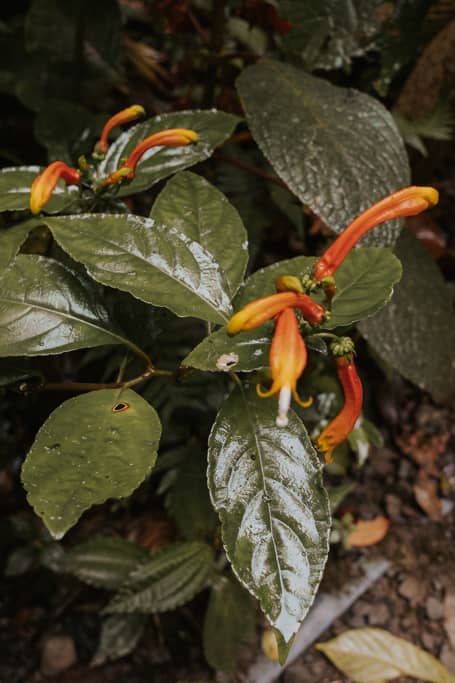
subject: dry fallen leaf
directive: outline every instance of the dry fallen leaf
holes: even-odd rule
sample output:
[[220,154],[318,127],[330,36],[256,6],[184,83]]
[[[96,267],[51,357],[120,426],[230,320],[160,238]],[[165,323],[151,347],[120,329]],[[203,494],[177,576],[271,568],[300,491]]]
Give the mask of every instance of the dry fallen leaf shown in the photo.
[[401,675],[408,675],[432,683],[455,683],[455,677],[433,656],[403,639],[396,637],[381,629],[371,628],[361,628],[346,631],[328,642],[317,644],[316,648],[324,653],[332,662],[339,669],[357,683],[384,683]]
[[382,516],[378,516],[372,520],[365,521],[365,520],[358,521],[355,525],[354,529],[349,534],[347,538],[347,543],[348,547],[363,547],[379,543],[386,535],[390,525],[390,520]]

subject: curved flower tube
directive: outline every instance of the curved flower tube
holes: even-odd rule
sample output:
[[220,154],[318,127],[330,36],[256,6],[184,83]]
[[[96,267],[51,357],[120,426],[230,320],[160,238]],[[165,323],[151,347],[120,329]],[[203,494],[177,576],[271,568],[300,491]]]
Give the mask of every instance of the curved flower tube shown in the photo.
[[316,281],[332,277],[337,269],[357,242],[370,230],[381,223],[399,217],[416,215],[438,203],[439,196],[437,190],[431,187],[410,186],[394,193],[379,201],[359,215],[339,236],[328,248],[313,268],[313,276]]
[[197,141],[199,137],[195,131],[186,129],[168,129],[152,135],[146,138],[135,147],[121,167],[108,176],[102,185],[107,186],[116,184],[125,180],[132,180],[135,174],[135,170],[138,162],[145,152],[154,147],[160,146],[175,147],[186,146]]
[[108,146],[108,138],[111,131],[117,126],[131,122],[140,117],[145,115],[145,111],[143,107],[139,105],[133,105],[122,110],[110,118],[105,125],[102,131],[101,136],[95,146],[95,152],[100,152],[104,154],[107,152]]
[[267,321],[273,318],[287,308],[298,308],[302,313],[306,320],[312,324],[319,324],[324,320],[325,309],[311,299],[308,295],[292,291],[285,291],[255,300],[246,305],[231,318],[227,326],[228,333],[232,335],[244,330],[249,330],[258,327]]
[[69,185],[73,184],[78,185],[80,181],[80,174],[78,170],[71,167],[61,161],[55,161],[45,168],[43,172],[36,176],[32,184],[30,192],[30,209],[33,214],[38,214],[50,199],[53,191],[60,177]]
[[341,410],[335,418],[326,426],[317,439],[317,446],[325,454],[325,459],[328,464],[332,462],[332,453],[336,446],[346,439],[349,434],[352,430],[360,414],[363,401],[363,388],[354,363],[352,356],[342,356],[335,359],[337,374],[343,388],[344,396],[344,404]]
[[299,325],[295,314],[292,308],[286,308],[277,317],[269,358],[272,380],[271,390],[263,392],[258,384],[256,389],[259,396],[265,398],[279,393],[278,415],[276,421],[277,426],[284,427],[288,424],[288,413],[292,396],[297,403],[303,407],[308,407],[312,402],[311,398],[307,403],[301,400],[296,390],[297,381],[305,369],[307,361],[307,351],[305,343],[300,334]]

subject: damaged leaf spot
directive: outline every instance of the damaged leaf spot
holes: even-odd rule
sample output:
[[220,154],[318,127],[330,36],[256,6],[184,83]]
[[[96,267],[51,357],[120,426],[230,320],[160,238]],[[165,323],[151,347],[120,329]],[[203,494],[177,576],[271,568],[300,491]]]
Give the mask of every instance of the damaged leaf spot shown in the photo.
[[112,411],[113,413],[117,413],[124,412],[130,408],[129,404],[125,402],[120,402],[113,406]]
[[231,352],[233,353],[223,354],[218,358],[216,362],[216,366],[219,370],[226,371],[230,370],[239,362],[239,358],[238,354]]

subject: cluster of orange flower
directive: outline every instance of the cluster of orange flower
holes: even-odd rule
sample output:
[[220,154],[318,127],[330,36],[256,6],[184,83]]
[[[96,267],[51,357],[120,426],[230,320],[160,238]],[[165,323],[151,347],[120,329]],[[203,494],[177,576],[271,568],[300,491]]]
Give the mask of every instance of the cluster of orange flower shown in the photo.
[[[232,334],[255,328],[272,319],[276,322],[269,357],[272,385],[267,393],[257,387],[258,394],[263,398],[279,393],[277,426],[287,426],[287,415],[292,397],[301,405],[305,407],[310,404],[301,401],[296,390],[297,381],[305,369],[307,358],[306,345],[301,335],[295,309],[299,310],[305,320],[312,326],[319,326],[325,321],[326,310],[305,293],[302,282],[294,276],[282,276],[276,280],[278,293],[249,303],[232,317],[228,325],[228,332]],[[380,223],[398,217],[414,215],[438,203],[438,193],[434,188],[413,186],[401,190],[386,197],[366,210],[351,223],[328,248],[313,267],[311,284],[321,283],[329,302],[336,292],[335,273],[350,251],[365,234]],[[317,440],[318,448],[324,453],[327,462],[331,462],[333,449],[345,439],[353,428],[360,414],[363,398],[362,385],[356,370],[353,358],[353,344],[332,344],[331,350],[335,358],[337,374],[344,392],[344,405],[339,413],[320,434]]]
[[[311,326],[320,326],[326,318],[327,310],[311,298],[298,278],[284,275],[277,279],[277,293],[251,302],[231,318],[227,329],[230,334],[256,328],[272,318],[275,324],[269,359],[272,381],[271,389],[265,392],[258,386],[258,393],[262,398],[279,394],[277,426],[287,426],[287,415],[292,397],[305,408],[312,401],[304,402],[299,398],[296,385],[307,364],[307,349],[299,328],[296,309]],[[412,186],[387,196],[362,213],[349,225],[329,247],[314,266],[311,283],[321,285],[329,302],[336,292],[335,272],[350,251],[367,232],[377,225],[393,218],[415,215],[438,203],[438,193],[434,188]],[[343,388],[345,400],[342,410],[318,437],[317,445],[325,454],[326,460],[330,462],[334,448],[346,438],[354,426],[362,408],[363,390],[353,359],[353,347],[332,346],[338,377]],[[148,149],[158,146],[185,146],[199,140],[196,131],[181,129],[168,129],[149,136],[138,144],[119,168],[103,180],[102,188],[133,179],[138,161]],[[60,177],[68,184],[80,185],[81,172],[60,161],[55,161],[36,177],[31,188],[30,207],[33,214],[38,214],[47,203]],[[145,113],[141,106],[133,105],[115,115],[107,122],[95,147],[95,157],[101,158],[108,151],[108,137],[113,128],[137,119]]]

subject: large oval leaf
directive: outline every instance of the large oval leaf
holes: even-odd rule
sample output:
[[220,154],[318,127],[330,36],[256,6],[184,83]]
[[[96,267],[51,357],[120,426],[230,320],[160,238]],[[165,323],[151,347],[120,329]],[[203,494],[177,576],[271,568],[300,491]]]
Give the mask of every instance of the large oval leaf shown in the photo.
[[451,306],[452,294],[447,287],[438,266],[410,232],[405,230],[398,241],[396,252],[403,264],[403,278],[397,286],[390,304],[375,317],[360,324],[360,331],[372,347],[383,360],[421,388],[430,392],[436,401],[449,401],[455,397],[455,364],[453,351],[455,347],[455,331]]
[[[20,167],[11,167],[0,170],[0,211],[29,209],[30,203],[30,189],[33,181],[44,168],[37,166],[24,166]],[[61,180],[56,187],[50,200],[44,209],[48,213],[55,213],[60,211],[74,201],[78,195],[78,189],[74,186],[66,186]]]
[[161,430],[160,422],[155,409],[133,390],[117,390],[105,389],[73,398],[60,405],[50,416],[40,430],[22,468],[22,479],[29,502],[44,522],[54,538],[60,538],[76,523],[83,512],[93,505],[102,503],[109,498],[119,498],[129,496],[150,472],[155,463]]
[[160,180],[202,161],[210,157],[215,147],[219,146],[230,136],[240,119],[230,114],[214,110],[200,111],[196,110],[162,114],[138,124],[122,134],[109,149],[105,159],[99,166],[100,175],[107,175],[119,168],[124,158],[145,138],[157,132],[171,128],[184,128],[194,130],[199,134],[199,142],[183,147],[154,147],[144,154],[137,166],[135,177],[133,181],[120,187],[119,196],[125,196],[147,189]]
[[321,466],[302,422],[295,414],[291,413],[288,429],[276,428],[276,401],[258,398],[253,388],[235,390],[222,406],[210,435],[208,475],[209,487],[213,503],[221,519],[223,539],[228,557],[238,578],[259,601],[268,619],[281,633],[286,643],[291,640],[312,603],[319,584],[327,557],[330,514],[328,497],[322,483]]
[[[409,184],[409,168],[403,143],[391,115],[380,102],[367,95],[351,89],[340,88],[289,65],[271,61],[265,61],[246,68],[237,81],[238,88],[253,135],[277,173],[297,196],[314,211],[335,231],[339,232],[364,209],[391,192]],[[393,222],[367,236],[363,244],[393,245],[399,233],[399,223]]]
[[18,255],[0,278],[0,356],[44,355],[61,353],[75,349],[114,344],[129,343],[117,333],[109,329],[108,314],[98,297],[93,283],[68,267],[51,259],[33,255]]
[[335,638],[327,642],[316,645],[330,660],[350,678],[359,683],[384,683],[402,675],[410,676],[433,683],[455,683],[455,677],[433,656],[404,639],[396,637],[384,630],[375,628],[359,628],[345,631]]
[[243,279],[248,259],[248,249],[247,234],[237,210],[232,206],[224,195],[203,178],[190,172],[184,172],[177,175],[169,181],[156,200],[150,216],[162,225],[177,229],[183,234],[202,245],[218,262],[228,284],[228,293],[232,298]]
[[217,323],[225,323],[231,311],[230,301],[226,291],[227,285],[219,266],[212,256],[200,245],[175,229],[161,226],[151,219],[132,215],[83,214],[45,219],[47,224],[62,247],[76,260],[83,263],[92,277],[103,284],[128,292],[140,300],[160,306],[165,306],[180,316],[192,316]]

